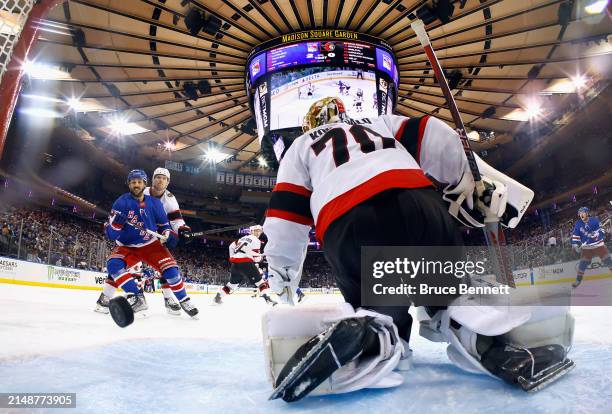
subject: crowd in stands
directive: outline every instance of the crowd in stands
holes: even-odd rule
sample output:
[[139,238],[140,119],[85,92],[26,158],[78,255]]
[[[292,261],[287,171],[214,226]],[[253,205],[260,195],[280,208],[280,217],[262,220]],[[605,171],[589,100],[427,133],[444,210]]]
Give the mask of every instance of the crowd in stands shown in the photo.
[[[32,206],[20,206],[0,209],[0,256],[12,257],[35,262],[90,270],[105,271],[106,258],[113,245],[103,237],[102,224],[64,211]],[[570,243],[571,232],[577,217],[575,213],[576,209],[566,209],[566,213],[553,216],[545,225],[534,216],[528,217],[517,229],[507,232],[508,244],[512,246],[512,261],[515,269],[540,266],[574,260],[578,258]],[[229,277],[228,242],[196,240],[189,244],[182,244],[173,251],[187,282],[209,284],[225,284]],[[321,288],[334,287],[335,283],[331,269],[321,251],[312,251],[307,255],[301,285],[302,287]],[[608,246],[612,251],[610,217],[612,217],[612,205],[603,196],[597,203],[591,204],[592,215],[599,217],[607,234]],[[469,235],[473,244],[485,244],[476,237],[473,229]]]

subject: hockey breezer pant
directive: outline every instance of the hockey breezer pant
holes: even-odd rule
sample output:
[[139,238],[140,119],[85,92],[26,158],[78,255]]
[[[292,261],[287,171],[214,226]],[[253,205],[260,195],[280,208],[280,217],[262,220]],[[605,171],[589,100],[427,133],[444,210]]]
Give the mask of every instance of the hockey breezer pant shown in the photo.
[[[346,301],[356,308],[361,307],[361,246],[448,246],[463,245],[462,237],[456,222],[449,214],[446,206],[438,193],[429,187],[417,189],[392,189],[382,192],[354,207],[348,212],[333,222],[325,233],[323,243],[325,255],[333,270],[337,284]],[[408,306],[390,306],[388,307],[368,307],[374,311],[391,316],[398,328],[399,335],[408,342],[413,318],[408,313]]]

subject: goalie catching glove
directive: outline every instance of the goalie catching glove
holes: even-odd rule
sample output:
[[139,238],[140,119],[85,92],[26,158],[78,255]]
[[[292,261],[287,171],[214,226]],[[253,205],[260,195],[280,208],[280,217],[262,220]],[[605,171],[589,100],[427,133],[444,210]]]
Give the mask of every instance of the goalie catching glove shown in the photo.
[[534,196],[534,192],[521,184],[490,166],[475,155],[478,166],[484,186],[484,194],[477,194],[474,178],[467,164],[461,178],[457,184],[446,186],[443,191],[443,199],[449,203],[449,213],[463,224],[470,227],[484,227],[486,222],[499,221],[502,226],[513,228],[518,224]]

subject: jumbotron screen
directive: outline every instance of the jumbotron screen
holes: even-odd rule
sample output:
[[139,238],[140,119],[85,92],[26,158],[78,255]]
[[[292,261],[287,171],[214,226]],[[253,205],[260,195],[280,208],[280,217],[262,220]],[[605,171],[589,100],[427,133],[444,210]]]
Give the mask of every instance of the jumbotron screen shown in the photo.
[[260,138],[274,131],[301,129],[303,119],[311,105],[319,99],[332,96],[340,98],[344,103],[349,116],[355,119],[373,117],[392,112],[399,80],[397,64],[389,46],[379,39],[353,32],[341,32],[323,30],[290,34],[266,43],[255,49],[247,60],[246,83]]
[[345,105],[348,115],[352,118],[378,117],[378,111],[375,73],[367,71],[337,68],[316,67],[288,71],[271,74],[271,93],[270,130],[298,127],[302,126],[303,118],[312,104],[319,99],[330,96],[339,97]]

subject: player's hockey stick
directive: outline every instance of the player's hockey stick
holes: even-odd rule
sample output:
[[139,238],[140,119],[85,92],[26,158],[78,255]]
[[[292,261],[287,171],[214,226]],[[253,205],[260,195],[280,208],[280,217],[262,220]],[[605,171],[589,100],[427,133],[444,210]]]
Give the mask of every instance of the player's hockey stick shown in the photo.
[[255,224],[254,222],[249,222],[249,223],[224,227],[216,229],[212,229],[203,231],[195,232],[190,233],[190,237],[199,237],[212,234],[220,233],[228,231],[235,230],[246,227],[249,227]]
[[[422,20],[418,19],[410,24],[425,51],[427,58],[431,65],[432,69],[441,88],[451,114],[472,174],[475,182],[476,191],[479,198],[486,194],[486,189],[483,181],[473,152],[471,148],[461,116],[441,66],[434,51]],[[484,229],[485,237],[488,247],[493,250],[498,265],[499,273],[497,280],[511,287],[516,287],[508,258],[505,254],[504,247],[506,243],[502,230],[499,226],[499,219],[493,215],[488,215],[485,219],[485,227]]]

